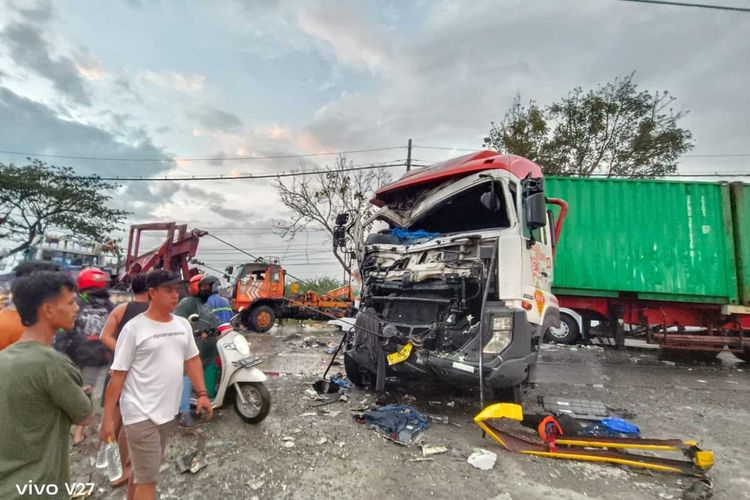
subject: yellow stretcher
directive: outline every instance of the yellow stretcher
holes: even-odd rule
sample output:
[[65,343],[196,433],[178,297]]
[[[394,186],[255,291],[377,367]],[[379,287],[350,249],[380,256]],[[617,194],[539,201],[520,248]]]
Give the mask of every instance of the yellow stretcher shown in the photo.
[[[523,421],[523,411],[520,405],[508,403],[498,403],[487,407],[474,417],[474,422],[503,447],[512,452],[552,458],[619,464],[665,472],[671,472],[694,476],[702,477],[714,462],[714,456],[712,451],[700,449],[694,440],[664,439],[619,438],[559,435],[554,442],[554,447],[542,442],[534,442],[498,429],[490,424],[490,420],[506,419],[518,421]],[[670,459],[653,456],[632,454],[622,450],[632,449],[667,452],[679,452],[688,457],[691,461]]]

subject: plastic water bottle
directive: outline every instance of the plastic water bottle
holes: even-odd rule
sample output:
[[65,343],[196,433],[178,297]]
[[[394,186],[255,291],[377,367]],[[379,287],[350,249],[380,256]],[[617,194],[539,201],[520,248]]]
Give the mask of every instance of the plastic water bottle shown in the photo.
[[107,470],[108,477],[111,483],[121,478],[123,473],[121,464],[119,447],[117,443],[113,441],[109,441],[106,446]]
[[107,468],[108,463],[106,447],[106,443],[100,443],[99,449],[97,454],[95,466],[98,469],[103,469]]

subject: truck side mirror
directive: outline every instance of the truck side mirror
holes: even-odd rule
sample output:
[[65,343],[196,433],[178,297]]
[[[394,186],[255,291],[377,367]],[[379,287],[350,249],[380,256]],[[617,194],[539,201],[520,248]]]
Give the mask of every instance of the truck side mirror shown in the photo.
[[346,247],[346,225],[349,220],[349,213],[341,213],[336,216],[335,225],[333,233],[333,247],[334,251],[338,248]]
[[525,201],[526,217],[526,222],[527,226],[531,231],[545,226],[547,222],[547,217],[545,196],[543,192],[539,192],[528,195]]
[[234,272],[234,267],[231,265],[227,266],[226,265],[225,272],[226,274],[231,276]]
[[494,190],[485,192],[481,196],[480,201],[483,207],[492,212],[498,212],[501,208],[501,204],[500,200]]

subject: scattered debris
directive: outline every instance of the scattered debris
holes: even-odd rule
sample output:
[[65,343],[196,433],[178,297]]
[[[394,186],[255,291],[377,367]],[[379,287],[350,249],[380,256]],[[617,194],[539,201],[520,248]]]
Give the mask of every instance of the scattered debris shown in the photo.
[[260,480],[252,483],[248,483],[248,485],[252,490],[256,491],[260,489],[265,483],[264,481]]
[[682,498],[684,500],[706,500],[713,497],[713,486],[712,481],[708,478],[701,478],[692,482],[688,488],[683,491]]
[[336,445],[337,446],[340,448],[343,448],[345,446],[345,442],[341,441],[343,442],[337,442]]
[[316,443],[318,446],[326,444],[328,442],[327,438],[323,437]]
[[440,454],[449,452],[447,446],[438,446],[422,445],[421,449],[423,457],[428,457],[428,456]]
[[331,393],[335,393],[339,391],[341,387],[337,384],[330,381],[324,380],[322,379],[315,382],[314,381],[313,388],[317,393],[322,394]]
[[434,460],[434,458],[417,457],[409,460],[411,462],[433,462]]
[[306,417],[317,416],[318,414],[314,412],[305,412],[300,415],[300,417]]
[[293,441],[284,441],[283,445],[285,449],[286,448],[292,448],[295,446],[295,442]]
[[309,396],[314,398],[317,397],[318,393],[315,390],[311,389],[305,389],[305,394]]
[[343,412],[339,410],[335,411],[333,411],[328,413],[328,417],[329,416],[333,418],[337,417]]
[[341,373],[338,373],[332,377],[331,377],[330,381],[338,386],[343,389],[352,389],[352,383],[344,377]]
[[546,396],[542,398],[545,411],[558,415],[568,415],[577,419],[590,420],[598,420],[611,416],[606,406],[602,401],[595,400],[575,399],[568,399],[557,396]]
[[708,382],[705,380],[700,379],[696,379],[697,382],[705,384],[706,383]]
[[194,460],[197,456],[199,452],[196,450],[183,455],[176,458],[175,463],[178,473],[185,473],[191,469]]
[[201,461],[196,457],[194,457],[191,465],[189,469],[189,471],[193,474],[195,474],[208,465],[205,461]]
[[473,450],[473,453],[468,457],[467,462],[474,467],[481,470],[489,470],[493,468],[497,459],[497,454],[487,450],[479,448]]
[[425,414],[430,420],[436,423],[445,424],[445,425],[449,424],[449,418],[446,416],[442,416],[431,414]]
[[337,349],[334,347],[329,347],[324,350],[325,354],[326,354],[330,355],[335,353]]
[[455,407],[455,401],[449,401],[451,402],[447,402],[446,405],[447,406],[453,408],[451,407]]

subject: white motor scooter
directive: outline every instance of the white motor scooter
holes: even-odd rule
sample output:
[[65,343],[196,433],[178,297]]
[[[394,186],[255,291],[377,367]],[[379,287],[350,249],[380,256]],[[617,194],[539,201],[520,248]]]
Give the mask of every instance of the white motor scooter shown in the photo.
[[[256,366],[263,362],[260,358],[251,354],[249,344],[243,335],[235,331],[229,322],[222,325],[217,329],[219,335],[217,340],[216,347],[221,363],[221,370],[216,394],[211,403],[214,408],[220,408],[225,402],[230,387],[235,392],[234,406],[239,416],[247,423],[259,423],[268,415],[271,404],[270,394],[264,383],[267,379],[266,375]],[[195,331],[197,324],[202,322],[197,314],[193,314],[188,318]],[[191,398],[191,404],[196,405],[196,398]]]

